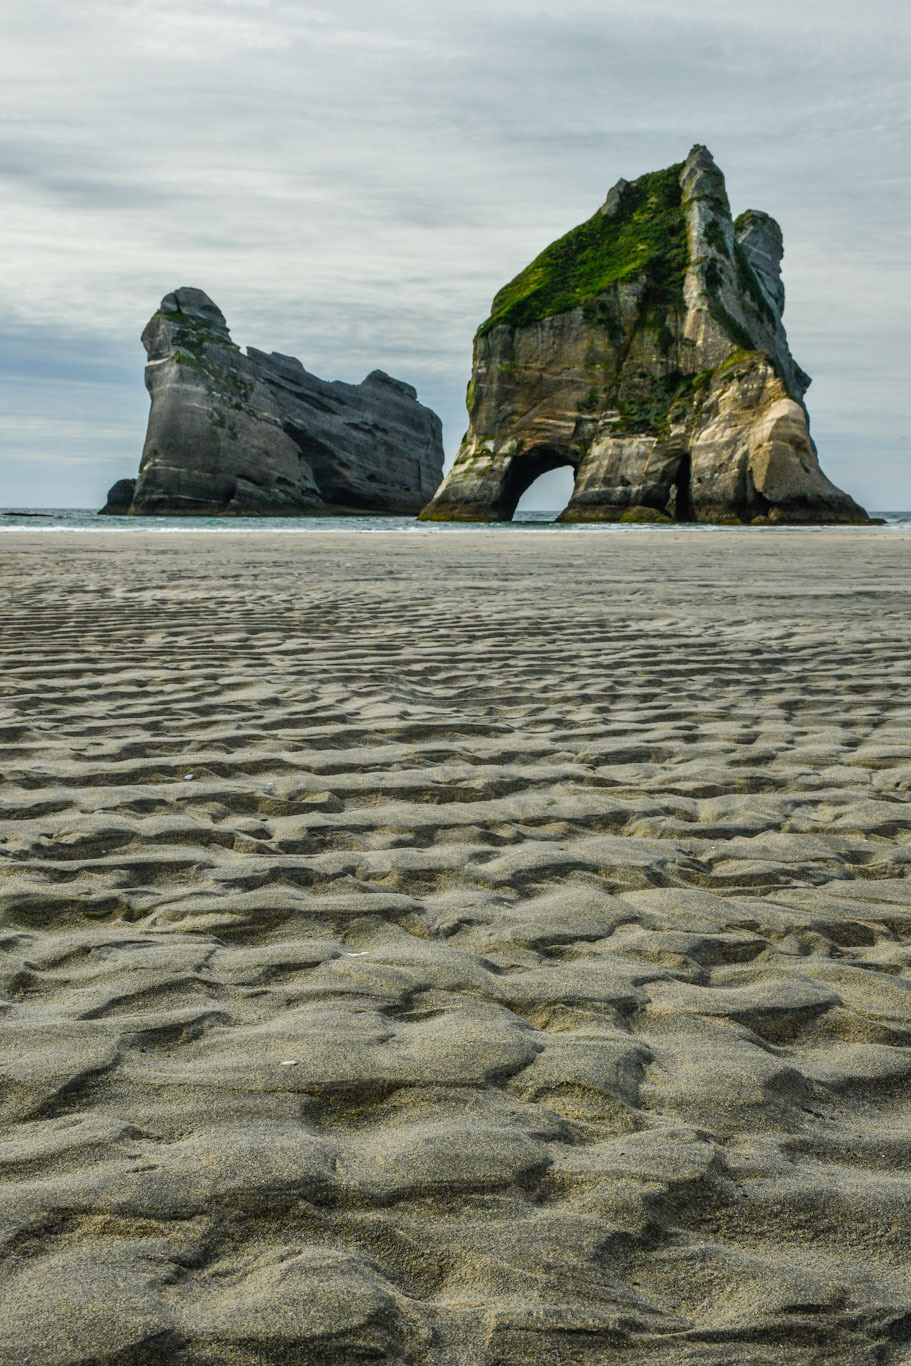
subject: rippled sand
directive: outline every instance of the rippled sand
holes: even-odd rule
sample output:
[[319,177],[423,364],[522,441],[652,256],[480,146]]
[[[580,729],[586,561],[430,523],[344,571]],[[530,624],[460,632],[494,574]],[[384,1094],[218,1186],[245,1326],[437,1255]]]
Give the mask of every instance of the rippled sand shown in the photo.
[[31,1366],[348,1366],[371,1361],[403,1366],[735,1366],[911,1364],[911,610],[911,534],[856,531],[537,535],[18,535],[5,537],[0,726],[4,773],[0,918],[0,1238],[0,1363]]

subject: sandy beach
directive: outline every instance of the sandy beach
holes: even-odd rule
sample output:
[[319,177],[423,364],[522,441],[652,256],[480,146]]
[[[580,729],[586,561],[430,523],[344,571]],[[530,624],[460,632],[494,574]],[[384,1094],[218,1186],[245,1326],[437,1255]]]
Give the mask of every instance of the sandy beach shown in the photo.
[[538,534],[14,533],[0,538],[4,594],[0,723],[3,780],[0,903],[0,1363],[4,1366],[765,1366],[911,1366],[911,532],[856,529]]

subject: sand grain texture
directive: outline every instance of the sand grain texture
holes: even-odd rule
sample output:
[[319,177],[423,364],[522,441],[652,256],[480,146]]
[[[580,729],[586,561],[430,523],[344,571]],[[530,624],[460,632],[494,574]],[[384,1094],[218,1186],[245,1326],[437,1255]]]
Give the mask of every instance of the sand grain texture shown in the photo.
[[911,536],[859,530],[537,535],[15,534],[0,541],[5,587],[0,714],[3,772],[0,902],[0,1362],[7,1366],[355,1366],[772,1366],[908,1366],[911,1361],[911,692]]

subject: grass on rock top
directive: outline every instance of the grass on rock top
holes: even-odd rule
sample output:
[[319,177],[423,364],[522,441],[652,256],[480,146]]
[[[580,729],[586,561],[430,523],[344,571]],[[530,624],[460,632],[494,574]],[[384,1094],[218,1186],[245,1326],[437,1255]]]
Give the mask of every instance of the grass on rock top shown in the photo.
[[680,182],[682,163],[641,177],[626,187],[617,216],[610,218],[598,213],[544,250],[533,262],[495,296],[490,317],[478,330],[479,337],[501,325],[521,327],[572,309],[621,280],[646,274],[654,298],[682,304],[682,283],[687,264],[686,233]]

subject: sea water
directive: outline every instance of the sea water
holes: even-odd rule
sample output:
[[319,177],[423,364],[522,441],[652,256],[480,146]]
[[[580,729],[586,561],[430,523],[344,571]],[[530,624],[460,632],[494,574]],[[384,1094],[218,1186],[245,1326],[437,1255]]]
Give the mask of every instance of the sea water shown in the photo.
[[[294,534],[334,531],[431,535],[502,530],[572,535],[584,533],[613,534],[649,533],[662,534],[670,530],[699,533],[711,530],[743,530],[695,523],[557,523],[557,510],[523,511],[521,518],[508,522],[478,523],[448,522],[420,522],[411,517],[367,516],[329,517],[155,517],[99,516],[95,509],[75,508],[0,508],[0,532],[32,531],[108,533],[112,532],[149,533],[172,532],[253,533],[266,531]],[[877,511],[870,516],[884,519],[884,529],[911,528],[911,511]],[[794,527],[824,532],[828,527]],[[760,533],[768,528],[749,528]],[[786,524],[776,524],[776,529],[786,528]]]

